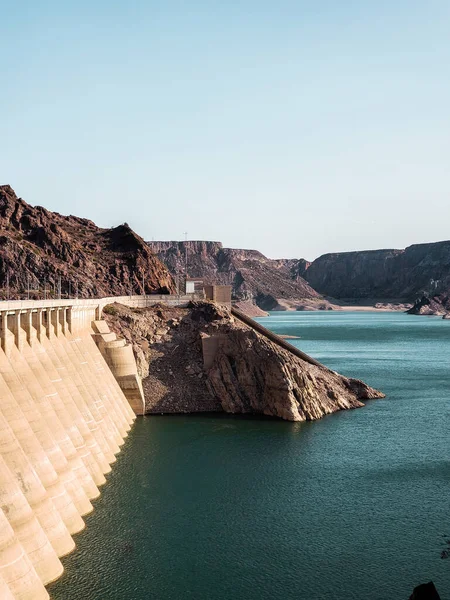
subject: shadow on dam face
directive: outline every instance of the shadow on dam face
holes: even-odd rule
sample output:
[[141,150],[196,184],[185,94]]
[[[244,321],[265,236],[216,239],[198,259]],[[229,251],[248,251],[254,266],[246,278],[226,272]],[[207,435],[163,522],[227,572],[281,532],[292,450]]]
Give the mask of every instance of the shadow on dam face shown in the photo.
[[42,600],[49,598],[45,586],[59,577],[63,571],[60,558],[73,550],[76,545],[72,536],[84,528],[83,516],[93,510],[91,500],[99,496],[101,487],[137,414],[144,414],[142,387],[131,347],[110,332],[106,323],[100,320],[101,301],[30,301],[22,303],[0,302],[0,599],[5,600]]

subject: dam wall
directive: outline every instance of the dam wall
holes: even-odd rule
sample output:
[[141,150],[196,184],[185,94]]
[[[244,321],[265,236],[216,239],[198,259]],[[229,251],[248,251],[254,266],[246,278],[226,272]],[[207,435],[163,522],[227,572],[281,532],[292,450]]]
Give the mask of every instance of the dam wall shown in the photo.
[[139,380],[131,348],[109,331],[100,316],[104,305],[117,301],[139,307],[146,297],[123,298],[0,302],[0,598],[12,600],[44,600],[49,598],[45,586],[59,577],[64,570],[60,559],[75,549],[74,535],[84,528],[84,516],[93,510],[92,501],[97,498],[136,416],[142,409]]

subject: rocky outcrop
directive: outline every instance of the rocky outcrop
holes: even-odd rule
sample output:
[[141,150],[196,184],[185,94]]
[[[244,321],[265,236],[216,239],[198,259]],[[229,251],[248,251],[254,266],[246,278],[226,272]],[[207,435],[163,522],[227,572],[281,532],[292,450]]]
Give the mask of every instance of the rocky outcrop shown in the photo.
[[408,314],[419,315],[433,315],[442,316],[449,319],[448,315],[450,311],[450,297],[445,295],[438,295],[430,297],[425,294],[422,297],[418,298],[412,307],[407,312]]
[[[228,310],[209,303],[195,303],[189,309],[171,308],[162,306],[145,309],[132,309],[118,305],[112,305],[106,309],[106,317],[112,329],[132,343],[142,375],[147,377],[143,381],[147,411],[151,413],[167,413],[209,411],[262,414],[293,421],[315,420],[339,410],[361,407],[363,400],[384,397],[381,393],[371,388],[361,381],[341,376],[325,367],[312,365],[292,354],[232,317]],[[214,360],[206,371],[203,366],[202,336],[218,338],[218,347]]]
[[315,420],[339,410],[364,406],[360,400],[380,397],[379,393],[358,381],[345,378],[324,368],[313,366],[293,356],[252,330],[241,328],[231,329],[223,339],[213,365],[208,373],[208,379],[215,395],[219,398],[222,406],[226,412],[237,413],[253,413],[274,416],[291,421]]
[[[326,254],[313,261],[306,269],[303,275],[313,288],[320,293],[340,299],[370,298],[381,299],[394,299],[412,303],[422,293],[430,295],[442,294],[450,291],[450,241],[413,245],[403,250],[394,249]],[[303,262],[299,271],[304,267]]]
[[239,301],[249,301],[265,311],[272,310],[315,310],[331,308],[330,303],[322,298],[303,278],[300,273],[306,262],[286,260],[273,260],[254,250],[224,248],[220,242],[204,241],[193,241],[183,242],[170,241],[166,242],[148,242],[150,248],[168,267],[173,275],[182,278],[185,272],[185,262],[187,254],[188,276],[203,278],[204,282],[210,284],[215,283],[232,286],[233,299]]
[[98,228],[91,220],[51,212],[42,207],[34,207],[17,197],[10,186],[0,186],[0,286],[4,298],[7,293],[7,283],[9,279],[9,298],[25,298],[29,286],[31,298],[51,297],[58,294],[59,281],[61,277],[61,293],[64,298],[69,292],[80,297],[94,297],[129,294],[131,289],[136,293],[142,293],[142,276],[144,275],[145,293],[165,293],[175,291],[174,282],[166,267],[156,258],[142,239],[126,224],[109,229]]
[[422,584],[414,588],[413,592],[409,599],[410,600],[440,600],[440,597],[434,584],[431,581],[427,583]]
[[374,308],[382,311],[386,311],[390,312],[397,311],[405,312],[412,308],[412,303],[390,302],[378,302],[374,304]]

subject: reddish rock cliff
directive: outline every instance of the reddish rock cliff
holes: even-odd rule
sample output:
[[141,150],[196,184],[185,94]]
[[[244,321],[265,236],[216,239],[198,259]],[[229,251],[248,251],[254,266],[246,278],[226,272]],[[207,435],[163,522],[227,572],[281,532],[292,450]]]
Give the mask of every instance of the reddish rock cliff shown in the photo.
[[80,297],[87,297],[129,294],[132,287],[134,293],[142,293],[142,276],[144,275],[146,293],[167,293],[175,290],[174,283],[167,269],[154,255],[142,239],[125,224],[111,229],[98,228],[92,221],[72,216],[63,216],[38,206],[34,207],[17,197],[12,188],[0,185],[0,287],[5,298],[8,277],[11,298],[26,297],[28,285],[31,289],[30,297],[43,297],[45,285],[48,297],[56,293],[60,276],[63,298],[70,291],[73,296],[77,292]]
[[255,303],[263,310],[285,309],[322,309],[330,306],[300,275],[300,261],[273,260],[254,250],[224,248],[220,242],[202,241],[173,242],[148,242],[151,249],[168,267],[173,275],[183,276],[185,271],[185,259],[187,254],[188,276],[193,277],[202,277],[206,283],[217,283],[232,286],[233,299],[240,301],[249,301]]

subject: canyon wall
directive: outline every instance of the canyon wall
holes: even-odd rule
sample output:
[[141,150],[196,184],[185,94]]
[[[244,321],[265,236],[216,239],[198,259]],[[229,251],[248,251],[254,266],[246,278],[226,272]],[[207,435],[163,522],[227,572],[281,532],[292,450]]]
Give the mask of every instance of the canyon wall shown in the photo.
[[166,264],[173,275],[184,275],[186,251],[189,277],[202,277],[205,281],[232,285],[234,301],[251,301],[264,310],[283,309],[316,309],[337,308],[333,300],[392,300],[398,302],[411,303],[424,294],[432,297],[450,294],[450,241],[412,245],[405,249],[385,249],[324,254],[312,262],[301,259],[268,259],[258,251],[224,248],[220,242],[200,241],[183,242],[149,242],[150,249]]
[[189,276],[201,278],[208,284],[214,283],[232,286],[233,300],[238,301],[249,301],[256,304],[263,310],[283,309],[328,308],[329,304],[311,287],[299,273],[299,261],[272,260],[255,250],[224,248],[220,242],[206,241],[189,241],[185,242],[169,241],[147,242],[150,248],[169,269],[173,276],[182,278],[185,273],[185,262],[187,257],[187,271]]
[[387,299],[391,298],[411,302],[424,293],[432,295],[450,292],[450,240],[433,243],[412,245],[403,250],[392,249],[325,254],[314,261],[305,269],[304,264],[300,265],[300,271],[314,289],[323,294],[341,299],[364,298]]

